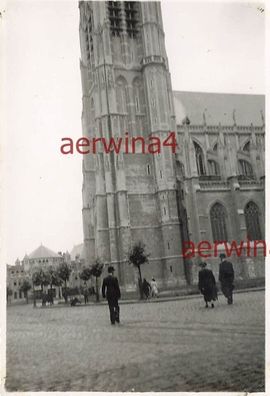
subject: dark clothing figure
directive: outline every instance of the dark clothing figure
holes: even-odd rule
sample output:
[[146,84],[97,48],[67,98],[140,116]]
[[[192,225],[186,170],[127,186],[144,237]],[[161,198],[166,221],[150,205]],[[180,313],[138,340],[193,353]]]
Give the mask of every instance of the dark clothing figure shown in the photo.
[[228,304],[232,304],[233,302],[233,294],[234,284],[233,286],[234,278],[234,271],[232,263],[226,260],[224,260],[220,263],[219,272],[219,280],[221,284],[221,288],[222,292],[227,299]]
[[54,303],[53,296],[50,292],[48,295],[48,301],[50,304],[51,305],[55,304]]
[[86,305],[88,302],[89,291],[87,287],[86,286],[83,290],[84,301]]
[[72,306],[76,306],[76,304],[81,304],[81,301],[76,297],[72,299],[70,305]]
[[[207,308],[208,306],[208,302],[214,301],[217,300],[217,291],[215,278],[212,271],[206,268],[202,268],[199,272],[199,286],[198,284],[199,289],[203,295],[206,305]],[[212,302],[212,307],[214,307],[214,305]]]
[[121,294],[118,282],[118,279],[111,274],[110,274],[105,278],[104,278],[102,286],[102,292],[103,298],[107,298],[108,303],[110,312],[110,316],[111,324],[115,325],[115,321],[120,324],[120,309],[118,304],[118,300],[121,298]]
[[142,285],[143,294],[145,295],[146,299],[148,299],[150,295],[151,287],[149,283],[147,282],[145,278],[144,279]]
[[47,300],[47,295],[44,293],[42,293],[42,306],[46,306]]

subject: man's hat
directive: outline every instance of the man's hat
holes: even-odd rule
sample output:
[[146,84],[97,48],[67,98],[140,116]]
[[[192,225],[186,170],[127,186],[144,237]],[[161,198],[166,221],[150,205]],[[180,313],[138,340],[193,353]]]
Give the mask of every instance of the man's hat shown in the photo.
[[200,261],[199,266],[203,268],[207,266],[207,263],[205,262],[201,262]]
[[226,258],[226,255],[223,253],[222,253],[219,255],[220,259],[225,258]]
[[108,269],[108,273],[113,273],[115,270],[113,266],[109,266]]

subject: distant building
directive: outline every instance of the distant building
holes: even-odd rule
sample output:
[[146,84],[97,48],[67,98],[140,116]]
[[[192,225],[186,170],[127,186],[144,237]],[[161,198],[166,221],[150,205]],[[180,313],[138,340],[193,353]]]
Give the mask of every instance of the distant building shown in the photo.
[[[24,279],[27,279],[32,286],[32,276],[35,271],[42,268],[45,272],[51,268],[57,269],[60,264],[64,262],[68,263],[72,271],[68,283],[68,288],[80,288],[83,282],[80,278],[80,273],[84,267],[84,259],[81,258],[82,250],[82,245],[76,245],[72,250],[70,255],[68,251],[64,253],[60,252],[56,253],[45,246],[41,244],[38,248],[33,251],[30,255],[25,255],[22,261],[18,259],[16,260],[15,265],[7,265],[7,286],[10,293],[9,298],[9,302],[17,302],[24,299],[24,295],[20,289]],[[54,286],[52,290],[54,297],[61,297],[61,287]],[[35,285],[36,295],[40,298],[40,287]],[[45,287],[45,292],[47,291],[48,287]]]
[[22,263],[24,265],[25,271],[30,273],[32,274],[36,269],[41,267],[45,270],[52,266],[53,267],[57,267],[62,261],[63,263],[63,256],[58,253],[56,253],[41,244],[38,248],[33,251],[29,256],[26,255],[23,260]]
[[70,277],[69,284],[70,282],[71,287],[76,288],[74,287],[80,288],[83,284],[84,283],[80,278],[80,274],[86,265],[83,255],[83,242],[82,244],[76,245],[73,247],[70,253],[70,263],[72,270]]
[[71,261],[74,261],[79,258],[79,259],[84,260],[84,245],[82,242],[81,244],[75,245],[73,247],[71,251],[70,250],[70,255]]
[[24,280],[24,279],[28,279],[28,275],[25,273],[24,266],[17,258],[15,265],[7,265],[7,287],[10,292],[10,294],[8,297],[9,302],[24,300],[24,295],[21,291],[20,288]]

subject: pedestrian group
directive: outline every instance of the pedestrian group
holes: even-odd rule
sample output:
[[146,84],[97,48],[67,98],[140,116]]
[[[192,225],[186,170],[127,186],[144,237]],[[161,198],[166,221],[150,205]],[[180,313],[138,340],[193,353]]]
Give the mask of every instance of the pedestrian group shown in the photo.
[[[211,303],[211,307],[214,308],[214,301],[218,300],[216,281],[213,273],[210,269],[206,268],[208,263],[203,262],[199,264],[201,268],[199,272],[199,283],[198,285],[199,289],[203,295],[206,304],[205,307],[207,308],[209,307],[208,303]],[[232,263],[226,259],[226,255],[222,252],[219,257],[221,261],[219,268],[219,279],[221,286],[221,290],[224,295],[227,299],[227,303],[230,305],[233,304],[234,275],[234,271]]]
[[158,297],[159,291],[158,293],[158,288],[157,283],[154,277],[153,277],[149,284],[145,278],[143,280],[142,287],[143,295],[146,299]]
[[[107,299],[110,313],[111,324],[120,323],[120,310],[118,301],[121,297],[121,294],[117,277],[113,276],[115,270],[113,266],[108,266],[108,276],[104,278],[102,286],[102,297]],[[206,261],[199,264],[201,268],[199,272],[199,281],[198,286],[200,291],[204,297],[205,305],[207,309],[211,303],[211,308],[214,308],[214,303],[218,298],[218,292],[214,275],[212,270],[208,269]],[[221,261],[219,268],[219,279],[221,286],[221,291],[227,299],[229,305],[233,304],[234,275],[234,271],[232,263],[226,259],[226,255],[222,252],[219,257]],[[146,299],[157,297],[159,292],[156,280],[153,277],[149,284],[145,278],[144,278],[141,286],[143,294]]]

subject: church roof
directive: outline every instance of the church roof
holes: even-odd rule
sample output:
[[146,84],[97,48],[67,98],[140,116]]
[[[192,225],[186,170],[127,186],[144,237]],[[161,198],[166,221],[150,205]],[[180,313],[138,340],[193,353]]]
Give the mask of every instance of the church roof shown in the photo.
[[29,255],[29,259],[45,258],[54,257],[60,257],[59,254],[56,253],[46,247],[42,245],[41,245]]
[[265,95],[237,94],[215,93],[187,92],[173,91],[176,119],[177,125],[182,124],[183,118],[188,117],[191,125],[202,125],[204,122],[203,112],[205,115],[205,120],[208,125],[217,125],[221,122],[221,125],[233,125],[234,123],[233,117],[235,117],[236,125],[249,126],[252,122],[254,126],[261,126],[263,123],[261,112],[262,112],[264,118],[265,110]]

